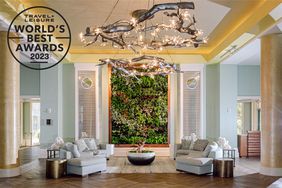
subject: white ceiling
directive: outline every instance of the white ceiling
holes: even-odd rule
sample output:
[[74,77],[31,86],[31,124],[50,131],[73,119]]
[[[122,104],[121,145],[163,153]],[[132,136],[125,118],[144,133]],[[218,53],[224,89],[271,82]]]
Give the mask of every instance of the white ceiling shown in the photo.
[[[260,58],[261,50],[261,46],[260,39],[258,38],[252,41],[248,44],[243,47],[235,53],[231,55],[222,62],[222,64],[229,64],[248,65],[260,65],[260,61],[261,57]],[[275,33],[281,33],[282,31],[282,19],[279,23],[268,30],[264,32],[262,36],[263,36]],[[278,6],[281,8],[282,10],[282,6]],[[278,14],[280,14],[281,16],[282,12]],[[275,18],[277,18],[277,13]]]
[[260,39],[255,39],[255,40],[245,46],[238,51],[233,55],[229,57],[222,62],[222,64],[229,64],[248,65],[260,65]]

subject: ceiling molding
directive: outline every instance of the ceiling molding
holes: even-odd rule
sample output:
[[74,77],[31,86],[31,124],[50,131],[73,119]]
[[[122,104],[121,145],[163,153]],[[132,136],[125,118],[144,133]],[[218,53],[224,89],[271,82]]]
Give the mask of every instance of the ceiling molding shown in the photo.
[[[198,48],[174,49],[163,50],[162,52],[157,52],[145,51],[146,54],[157,54],[169,61],[173,60],[176,63],[205,63],[209,62],[214,63],[222,62],[216,58],[233,44],[240,41],[239,49],[269,28],[281,21],[281,0],[254,0],[243,3],[236,0],[211,0],[206,2],[202,1],[197,1],[198,7],[204,7],[208,3],[209,3],[223,12],[217,16],[219,16],[218,20],[214,20],[215,26],[209,30],[211,30],[210,39],[207,45],[203,45]],[[71,22],[72,18],[75,18],[78,12],[78,7],[81,6],[85,3],[89,4],[83,6],[85,8],[84,12],[90,10],[90,4],[96,4],[102,1],[97,1],[85,0],[76,6],[65,6],[66,3],[75,3],[78,1],[72,0],[54,0],[50,1],[42,0],[0,0],[0,19],[3,20],[9,21],[21,10],[25,7],[27,7],[39,5],[52,7],[63,13],[69,13],[71,16],[68,21]],[[94,46],[91,48],[84,48],[82,43],[81,46],[72,46],[65,61],[76,62],[96,62],[99,58],[106,57],[123,55],[124,58],[133,53],[128,50],[105,49]],[[82,23],[86,25],[85,26],[91,22],[92,17],[86,17]],[[248,32],[252,33],[253,37],[242,38]],[[128,8],[134,4],[129,0],[128,0],[126,6]],[[116,14],[112,19],[119,19]],[[126,11],[126,7],[119,6],[125,11]],[[101,4],[101,7],[108,7],[104,4]],[[75,37],[77,33],[72,33],[73,37]],[[105,10],[99,7],[100,12]],[[194,10],[197,11],[201,13],[200,9]],[[205,13],[210,17],[210,13]],[[79,12],[84,16],[83,12]],[[102,20],[97,21],[102,23]],[[75,24],[73,27],[77,27]],[[222,20],[222,15],[224,15]]]

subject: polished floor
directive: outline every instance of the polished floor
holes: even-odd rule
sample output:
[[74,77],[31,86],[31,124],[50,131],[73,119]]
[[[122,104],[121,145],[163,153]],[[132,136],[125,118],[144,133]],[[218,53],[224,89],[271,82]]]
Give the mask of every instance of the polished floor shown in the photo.
[[124,187],[128,188],[135,187],[133,188],[144,187],[151,187],[155,188],[160,187],[164,188],[167,187],[196,187],[217,188],[221,187],[256,188],[263,188],[268,186],[278,179],[278,177],[274,177],[264,176],[258,173],[249,175],[232,178],[222,178],[210,176],[199,176],[190,174],[186,174],[182,173],[178,174],[153,173],[147,174],[103,174],[99,173],[90,175],[88,177],[82,178],[78,176],[69,176],[59,179],[46,179],[45,174],[43,169],[36,169],[24,174],[21,176],[16,178],[12,178],[0,179],[0,187],[7,188],[13,187],[18,188],[24,187],[32,188],[30,187],[42,188],[46,187],[53,188],[66,187],[70,188],[75,187],[83,187],[88,188],[103,187],[112,188],[110,187],[120,188]]
[[[209,187],[207,188],[219,187],[254,188],[267,187],[277,180],[282,177],[275,177],[265,176],[257,173],[259,165],[259,160],[255,158],[245,159],[244,158],[237,161],[235,169],[241,170],[241,176],[240,173],[237,177],[231,178],[224,178],[214,177],[210,175],[199,176],[186,173],[156,173],[152,172],[142,173],[130,173],[130,171],[122,173],[107,172],[92,174],[86,177],[74,176],[67,176],[60,179],[45,179],[45,160],[43,159],[38,160],[36,159],[32,161],[32,167],[20,176],[20,177],[0,179],[0,187],[6,188],[7,187],[23,188],[27,187],[30,188],[34,187],[42,188],[47,187],[51,188],[64,187],[83,187],[87,188],[104,187],[116,187],[114,188],[123,187],[129,188],[134,187],[134,188],[143,187],[163,187],[161,188],[170,187]],[[36,155],[37,157],[41,155],[40,150],[34,149],[30,149],[20,153],[26,157],[24,161],[28,161],[29,155]],[[118,158],[113,158],[108,162],[109,166],[119,163],[125,159],[120,157],[119,162],[115,161]],[[31,159],[37,158],[35,156]],[[248,176],[244,174],[249,173]]]

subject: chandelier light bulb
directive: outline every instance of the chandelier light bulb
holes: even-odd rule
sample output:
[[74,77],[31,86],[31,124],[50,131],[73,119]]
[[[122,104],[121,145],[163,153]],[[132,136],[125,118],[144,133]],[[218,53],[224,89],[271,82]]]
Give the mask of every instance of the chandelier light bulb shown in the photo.
[[144,37],[140,34],[138,38],[138,40],[142,42],[143,38]]
[[137,19],[135,18],[131,18],[131,20],[130,20],[133,26],[135,26],[137,23]]

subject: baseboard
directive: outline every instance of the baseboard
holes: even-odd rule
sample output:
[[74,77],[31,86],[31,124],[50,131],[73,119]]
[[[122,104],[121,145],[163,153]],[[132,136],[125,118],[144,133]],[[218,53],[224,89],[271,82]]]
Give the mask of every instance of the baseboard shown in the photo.
[[260,173],[264,175],[271,176],[282,176],[282,168],[273,168],[265,167],[261,166],[260,169]]
[[15,167],[17,168],[5,169],[0,169],[0,178],[15,177],[21,175],[21,172],[20,167]]

